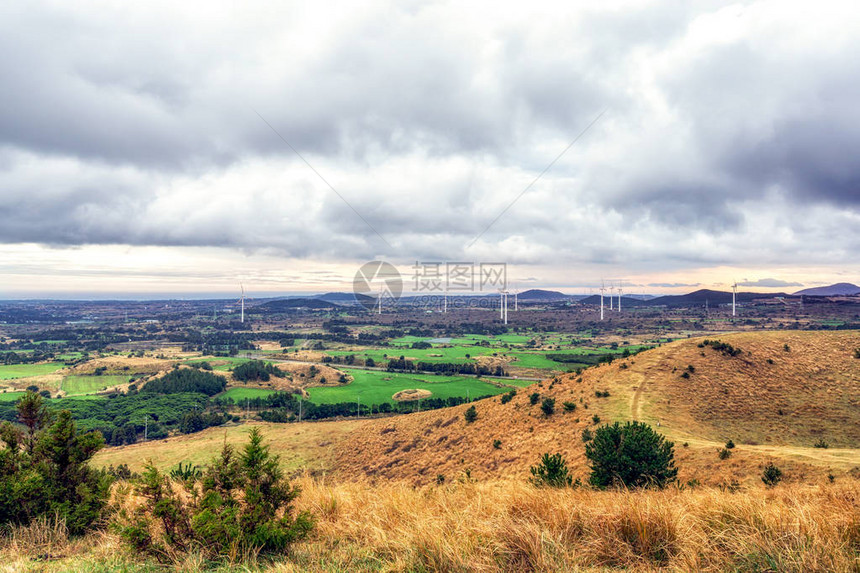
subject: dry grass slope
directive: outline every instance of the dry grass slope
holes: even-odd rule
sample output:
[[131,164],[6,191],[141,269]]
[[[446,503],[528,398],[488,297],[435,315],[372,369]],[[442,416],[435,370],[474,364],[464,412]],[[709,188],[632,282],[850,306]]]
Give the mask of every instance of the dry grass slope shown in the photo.
[[[756,489],[735,493],[708,488],[638,492],[537,489],[523,482],[462,483],[416,489],[402,483],[371,486],[365,483],[330,484],[307,477],[298,480],[303,490],[298,508],[311,510],[318,518],[315,536],[295,546],[291,556],[282,561],[215,565],[218,571],[316,572],[339,571],[541,572],[626,570],[633,571],[710,571],[855,572],[860,568],[860,483],[852,479],[819,486],[779,486],[771,490]],[[129,554],[113,535],[105,533],[70,542],[61,530],[46,522],[10,532],[0,546],[1,571],[157,571],[165,569]],[[178,557],[174,569],[188,572],[212,570],[194,553]]]
[[[615,363],[586,370],[582,376],[566,375],[522,389],[512,401],[502,405],[500,397],[476,402],[478,420],[468,425],[463,416],[466,406],[365,422],[336,445],[336,464],[343,476],[365,476],[373,480],[405,479],[418,484],[433,483],[440,474],[449,480],[467,472],[480,479],[528,476],[528,469],[543,452],[562,452],[578,476],[586,476],[582,431],[595,426],[593,415],[604,421],[639,419],[653,424],[675,441],[681,480],[715,484],[736,481],[756,483],[762,466],[773,459],[794,480],[858,470],[860,463],[858,409],[860,402],[860,361],[852,357],[853,349],[860,345],[857,332],[768,332],[724,335],[717,338],[743,350],[736,358],[699,345],[701,339],[682,340]],[[547,416],[528,399],[533,391],[556,400],[555,414]],[[728,438],[740,445],[728,460],[718,461],[716,452]],[[811,447],[819,437],[839,449],[820,449]],[[563,401],[577,404],[574,412],[564,412]],[[691,364],[694,370],[687,379],[680,376]],[[609,398],[595,396],[595,391],[609,391]],[[501,448],[493,447],[494,440],[501,440]]]

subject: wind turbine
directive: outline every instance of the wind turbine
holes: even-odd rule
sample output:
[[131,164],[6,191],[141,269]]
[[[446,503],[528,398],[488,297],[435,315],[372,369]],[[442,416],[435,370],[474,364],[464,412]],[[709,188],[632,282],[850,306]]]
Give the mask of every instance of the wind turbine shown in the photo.
[[618,306],[617,310],[621,313],[622,305],[622,294],[623,290],[621,285],[623,284],[623,279],[622,279],[619,284],[618,289]]
[[601,282],[600,293],[600,321],[604,320],[604,299],[605,285],[602,280]]
[[509,292],[503,289],[499,289],[500,297],[500,320],[501,318],[506,326],[508,322],[507,315],[507,299]]
[[244,288],[241,282],[240,281],[241,297],[238,302],[241,304],[241,323],[244,323],[244,315],[245,295]]
[[732,316],[735,317],[736,315],[736,301],[737,287],[738,285],[736,280],[735,280],[732,286],[733,293],[732,294]]
[[609,292],[610,306],[610,311],[614,310],[613,303],[613,298],[614,287],[612,287],[610,282]]

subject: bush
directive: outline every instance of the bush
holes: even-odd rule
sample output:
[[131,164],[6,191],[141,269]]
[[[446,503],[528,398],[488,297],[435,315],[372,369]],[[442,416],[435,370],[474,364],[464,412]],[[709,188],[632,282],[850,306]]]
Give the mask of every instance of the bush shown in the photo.
[[501,440],[497,439],[496,438],[493,442],[493,448],[496,449],[500,449],[501,447]]
[[47,410],[40,395],[29,392],[17,403],[18,421],[26,428],[23,433],[6,421],[0,427],[0,438],[6,446],[0,451],[0,524],[26,525],[33,519],[46,516],[64,521],[70,533],[81,534],[94,526],[100,518],[107,502],[112,477],[106,472],[91,469],[87,462],[105,444],[100,432],[79,433],[69,411],[64,410],[53,416]]
[[563,402],[563,407],[565,412],[571,412],[576,410],[577,406],[578,405],[574,402],[570,401],[567,401]]
[[[270,363],[259,360],[252,360],[236,367],[232,370],[233,378],[239,381],[247,382],[250,381],[269,381],[271,376],[280,377],[284,376],[283,372],[276,368]],[[312,370],[311,377],[315,376],[315,369],[312,365]]]
[[566,462],[560,453],[552,454],[544,453],[539,464],[530,468],[532,476],[531,480],[533,484],[539,487],[543,486],[560,488],[572,486],[572,478],[567,467]]
[[769,462],[763,471],[761,478],[764,484],[769,487],[775,486],[777,484],[782,480],[782,471],[771,462]]
[[855,349],[853,354],[855,359],[860,359],[860,348],[856,348],[858,349]]
[[642,487],[649,486],[662,487],[674,481],[677,475],[677,470],[674,466],[674,458],[673,443],[668,441],[646,424],[638,422],[628,422],[622,426],[618,421],[613,424],[602,426],[595,431],[593,442],[586,444],[586,456],[591,463],[592,471],[590,481],[594,486],[602,488],[614,485],[621,485],[627,487]]
[[536,392],[533,392],[529,397],[529,401],[532,406],[537,404],[540,398],[540,394]]
[[516,390],[511,390],[511,391],[501,396],[501,404],[505,404],[511,401],[516,394]]
[[162,377],[148,382],[142,387],[141,392],[148,393],[168,394],[187,393],[201,393],[210,397],[221,392],[226,388],[226,379],[222,376],[213,374],[209,372],[189,368],[173,369]]
[[308,512],[293,516],[292,503],[301,491],[288,483],[279,467],[279,456],[271,456],[257,427],[249,431],[249,442],[238,457],[229,444],[225,444],[219,457],[213,461],[201,478],[193,477],[174,483],[149,463],[133,493],[146,501],[132,510],[121,509],[115,518],[114,525],[123,539],[138,551],[145,552],[164,560],[189,551],[197,551],[210,558],[263,554],[284,554],[292,543],[306,536],[314,524]]
[[546,416],[550,416],[554,413],[555,403],[555,399],[551,398],[545,398],[542,402],[541,409]]
[[585,428],[582,433],[581,437],[583,442],[586,443],[592,440],[593,439],[593,435],[592,431],[588,428]]
[[725,448],[718,450],[718,456],[720,460],[724,460],[728,459],[731,455],[732,453],[729,449]]
[[464,417],[467,423],[473,423],[477,418],[477,413],[476,409],[474,405],[472,405],[464,412]]
[[595,414],[595,415],[592,416],[592,420],[594,424],[599,424],[601,420],[600,416]]
[[822,438],[818,438],[820,439],[814,443],[814,447],[817,448],[825,449],[829,448],[829,444]]
[[727,449],[731,449],[735,448],[735,444],[734,444],[733,440],[730,439],[726,442],[725,447]]

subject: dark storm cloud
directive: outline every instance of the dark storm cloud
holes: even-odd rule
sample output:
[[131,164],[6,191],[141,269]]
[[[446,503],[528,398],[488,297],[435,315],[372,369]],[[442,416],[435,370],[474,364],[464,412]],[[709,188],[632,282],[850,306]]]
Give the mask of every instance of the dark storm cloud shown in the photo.
[[[251,5],[236,10],[213,2],[194,6],[59,5],[31,3],[8,6],[0,23],[0,73],[4,88],[0,117],[0,241],[8,243],[173,245],[268,249],[298,257],[371,257],[380,253],[454,258],[499,253],[524,262],[574,261],[664,265],[768,260],[838,260],[860,242],[860,164],[854,159],[860,143],[860,69],[855,64],[860,38],[850,14],[823,7],[812,15],[800,5],[768,2],[686,4],[668,0],[618,9],[539,4],[526,13],[504,4],[343,5],[325,10],[296,5]],[[607,115],[519,200],[518,196],[603,108]],[[280,136],[301,152],[337,193],[299,160]],[[471,251],[463,247],[487,230]]]

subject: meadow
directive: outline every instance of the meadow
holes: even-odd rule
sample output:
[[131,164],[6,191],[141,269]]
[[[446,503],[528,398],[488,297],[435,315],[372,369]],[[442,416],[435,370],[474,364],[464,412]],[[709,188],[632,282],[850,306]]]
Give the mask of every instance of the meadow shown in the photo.
[[60,388],[63,391],[69,396],[76,396],[80,395],[93,394],[108,388],[125,384],[129,381],[130,377],[121,375],[104,375],[100,376],[90,375],[74,375],[72,376],[67,376],[62,380]]
[[64,363],[53,362],[51,363],[20,364],[0,365],[0,380],[6,380],[51,374],[65,367]]
[[348,385],[333,387],[313,387],[307,389],[312,403],[329,404],[356,401],[357,397],[363,404],[395,403],[392,397],[396,392],[407,389],[422,389],[431,392],[433,398],[466,397],[467,395],[473,398],[480,396],[495,395],[509,390],[509,388],[497,386],[472,377],[458,376],[439,376],[428,374],[423,375],[340,368],[354,378]]

